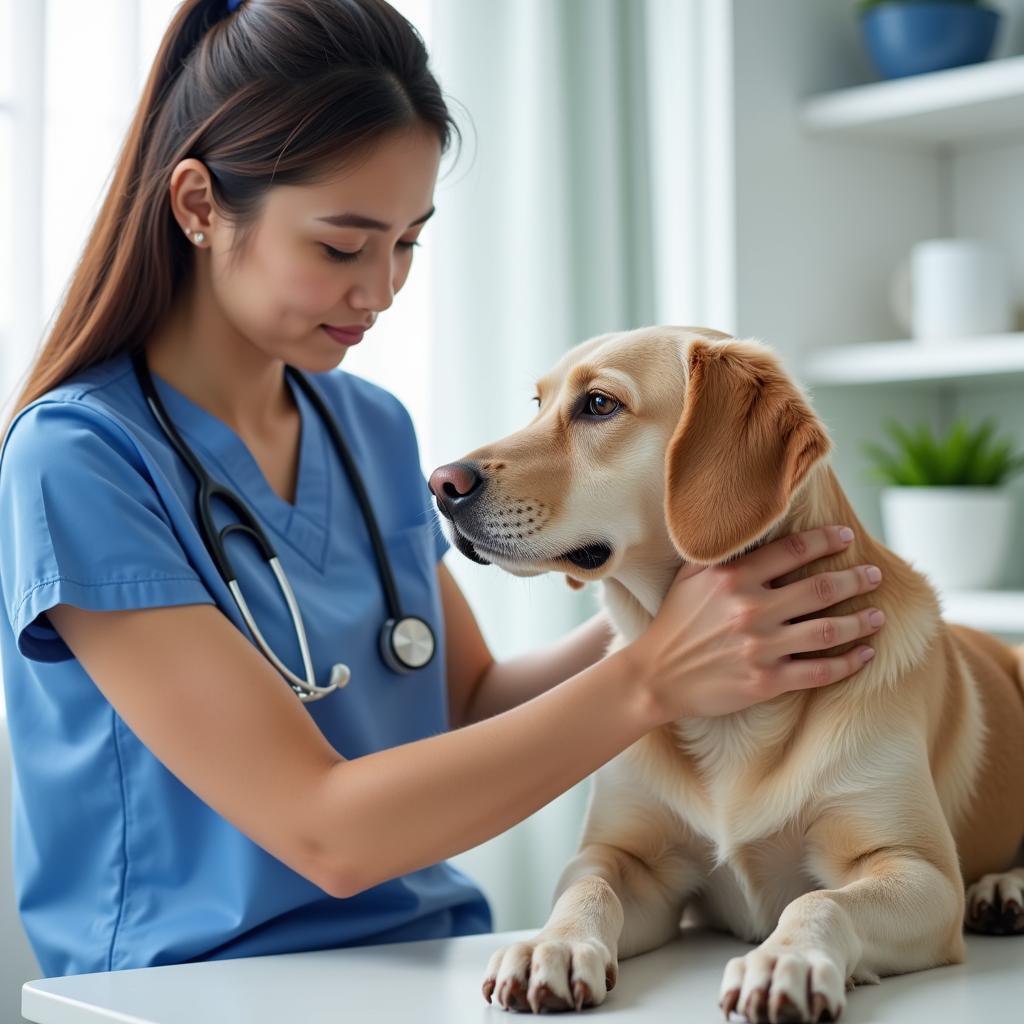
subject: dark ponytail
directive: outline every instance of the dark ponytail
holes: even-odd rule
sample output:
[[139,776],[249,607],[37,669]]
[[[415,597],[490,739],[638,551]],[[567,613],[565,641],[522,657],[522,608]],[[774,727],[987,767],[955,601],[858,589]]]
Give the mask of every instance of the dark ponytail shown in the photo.
[[109,188],[51,330],[29,370],[5,428],[23,407],[82,369],[142,345],[169,308],[181,281],[192,271],[193,249],[174,222],[168,196],[171,171],[184,158],[195,157],[208,167],[218,210],[238,228],[240,253],[271,186],[312,182],[389,134],[420,123],[436,131],[444,153],[458,130],[430,68],[422,39],[412,25],[384,0],[243,0],[233,11],[227,0],[183,0],[167,28],[117,160]]

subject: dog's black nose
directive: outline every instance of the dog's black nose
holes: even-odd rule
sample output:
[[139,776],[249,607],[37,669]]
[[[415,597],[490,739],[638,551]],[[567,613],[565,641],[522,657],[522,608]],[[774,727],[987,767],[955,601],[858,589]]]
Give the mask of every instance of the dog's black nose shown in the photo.
[[435,498],[439,511],[450,519],[454,513],[463,509],[483,491],[483,478],[473,463],[451,463],[434,470],[429,479],[429,486]]

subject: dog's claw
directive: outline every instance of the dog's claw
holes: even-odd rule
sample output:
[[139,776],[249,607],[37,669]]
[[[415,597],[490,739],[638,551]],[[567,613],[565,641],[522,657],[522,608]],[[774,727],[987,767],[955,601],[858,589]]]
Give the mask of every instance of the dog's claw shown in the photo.
[[581,1010],[585,1002],[589,1000],[590,996],[590,990],[586,983],[578,980],[573,983],[572,989],[576,1012]]
[[486,1002],[491,1003],[491,998],[495,988],[496,983],[496,979],[488,977],[484,982],[482,986],[482,991]]
[[751,995],[749,1003],[744,1012],[749,1020],[760,1022],[767,1019],[765,1011],[767,1002],[768,994],[767,989],[755,989]]
[[769,1019],[775,1024],[791,1024],[802,1021],[803,1016],[799,1008],[787,993],[783,992],[780,996],[772,1000],[769,1007]]
[[543,984],[531,989],[528,993],[528,1000],[531,1010],[535,1014],[539,1014],[543,997],[548,994],[547,986]]
[[723,1012],[726,1021],[735,1008],[738,1002],[740,990],[736,988],[730,990],[721,997],[719,1005]]

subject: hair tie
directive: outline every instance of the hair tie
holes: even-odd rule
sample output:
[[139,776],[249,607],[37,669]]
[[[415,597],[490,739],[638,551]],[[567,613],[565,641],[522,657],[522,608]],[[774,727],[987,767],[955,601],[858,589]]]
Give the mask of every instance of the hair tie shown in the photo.
[[234,12],[241,4],[243,0],[227,0],[227,9],[229,13]]

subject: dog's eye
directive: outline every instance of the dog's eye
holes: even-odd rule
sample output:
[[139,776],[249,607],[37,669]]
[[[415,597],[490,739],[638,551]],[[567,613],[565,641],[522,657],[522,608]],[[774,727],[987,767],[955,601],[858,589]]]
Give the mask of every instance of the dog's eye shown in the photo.
[[620,407],[620,403],[606,395],[596,392],[592,392],[587,395],[584,410],[585,414],[597,417],[606,417],[617,411]]

